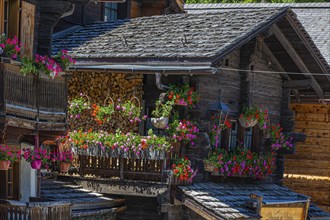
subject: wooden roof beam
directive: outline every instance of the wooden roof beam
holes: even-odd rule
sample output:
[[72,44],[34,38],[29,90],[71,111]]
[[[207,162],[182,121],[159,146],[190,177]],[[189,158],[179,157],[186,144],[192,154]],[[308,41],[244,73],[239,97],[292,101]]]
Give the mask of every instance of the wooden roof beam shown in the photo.
[[276,24],[274,24],[271,28],[272,31],[275,35],[282,45],[286,50],[290,56],[302,73],[304,73],[304,75],[309,77],[311,80],[311,85],[315,92],[316,92],[320,99],[324,99],[324,93],[321,87],[316,80],[311,74],[311,73],[304,63],[295,50],[291,44]]
[[292,88],[299,89],[297,88],[303,89],[307,89],[311,87],[312,81],[311,79],[306,79],[302,80],[291,80],[285,81],[283,86],[285,87],[283,88],[287,88],[294,89]]
[[[269,59],[271,63],[275,65],[277,69],[281,72],[286,72],[285,70],[274,55],[269,48],[263,41],[259,41],[266,55]],[[300,101],[300,98],[298,89],[294,88],[292,89],[293,93],[297,101]],[[285,73],[286,74],[282,74],[285,79],[287,80],[291,80],[291,79],[289,75]]]

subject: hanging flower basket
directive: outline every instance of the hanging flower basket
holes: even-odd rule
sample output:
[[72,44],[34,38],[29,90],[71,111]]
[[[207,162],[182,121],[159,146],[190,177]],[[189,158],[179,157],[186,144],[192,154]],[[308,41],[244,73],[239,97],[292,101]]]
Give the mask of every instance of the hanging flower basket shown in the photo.
[[154,127],[161,129],[165,129],[167,127],[169,119],[168,117],[161,117],[159,118],[151,118],[151,122]]
[[252,118],[248,120],[249,119],[239,118],[240,125],[245,128],[247,128],[252,127],[256,125],[258,121],[257,119]]
[[65,172],[65,173],[69,171],[71,164],[63,162],[60,162],[60,172]]
[[0,160],[0,170],[8,170],[9,167],[11,162],[8,160]]
[[215,168],[214,164],[211,163],[205,160],[203,161],[204,163],[204,171],[207,172],[213,172]]
[[34,169],[39,170],[41,168],[42,162],[41,160],[33,160],[35,161],[31,161],[31,168]]

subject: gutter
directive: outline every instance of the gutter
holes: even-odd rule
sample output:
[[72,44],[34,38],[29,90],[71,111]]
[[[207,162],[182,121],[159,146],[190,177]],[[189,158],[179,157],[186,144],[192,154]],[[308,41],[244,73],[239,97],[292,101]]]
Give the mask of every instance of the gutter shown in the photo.
[[134,65],[131,64],[127,65],[77,65],[69,67],[69,72],[80,71],[84,71],[88,72],[93,71],[111,73],[129,73],[148,74],[152,74],[159,73],[166,76],[169,75],[191,75],[189,76],[198,75],[211,75],[217,73],[218,69],[213,67],[207,66],[167,66],[161,65],[157,66],[143,65]]

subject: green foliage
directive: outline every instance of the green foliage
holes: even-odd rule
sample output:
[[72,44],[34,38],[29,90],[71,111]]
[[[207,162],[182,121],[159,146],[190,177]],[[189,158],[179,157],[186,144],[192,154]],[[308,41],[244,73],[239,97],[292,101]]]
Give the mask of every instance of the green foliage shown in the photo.
[[172,100],[166,101],[168,102],[163,103],[159,100],[157,101],[156,102],[156,107],[152,112],[152,116],[156,118],[166,117],[170,117],[172,109],[173,109],[174,101]]
[[36,63],[32,58],[24,57],[23,56],[22,63],[22,64],[20,72],[22,74],[25,76],[30,73],[38,76],[39,75],[39,71],[38,67]]

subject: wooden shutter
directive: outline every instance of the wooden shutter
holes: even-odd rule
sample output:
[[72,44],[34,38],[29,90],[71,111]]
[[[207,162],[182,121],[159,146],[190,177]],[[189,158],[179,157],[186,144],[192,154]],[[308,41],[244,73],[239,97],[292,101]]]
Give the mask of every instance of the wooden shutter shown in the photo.
[[19,37],[19,23],[20,5],[20,0],[10,0],[9,3],[9,11],[8,28],[8,37],[12,38],[15,36]]
[[35,5],[29,3],[24,1],[22,1],[22,8],[21,25],[20,40],[22,44],[21,52],[20,53],[21,57],[26,56],[31,57],[33,56],[34,44],[34,38],[35,18]]
[[0,34],[4,33],[4,9],[5,11],[4,4],[4,0],[0,0]]

